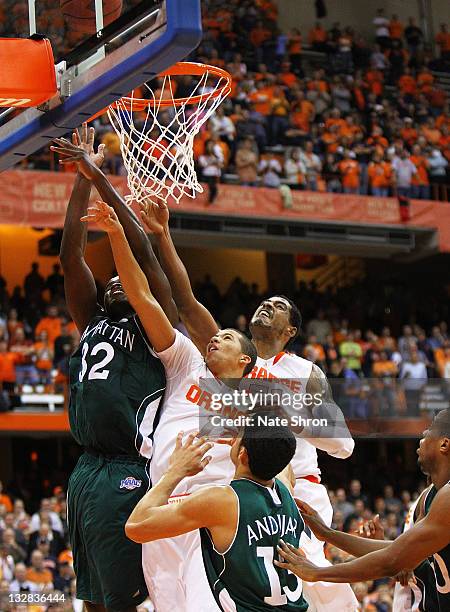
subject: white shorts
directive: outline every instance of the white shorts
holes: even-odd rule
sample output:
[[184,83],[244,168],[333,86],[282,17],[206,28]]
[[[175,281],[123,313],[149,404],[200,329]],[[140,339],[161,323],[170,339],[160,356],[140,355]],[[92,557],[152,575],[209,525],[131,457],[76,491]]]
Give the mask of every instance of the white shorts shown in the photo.
[[[353,612],[359,609],[356,597],[349,584],[322,582],[309,583],[304,581],[303,594],[309,605],[308,612]],[[293,495],[307,503],[318,512],[322,519],[329,527],[332,523],[333,511],[326,488],[322,485],[299,477],[296,481]],[[306,533],[302,533],[300,540],[300,546],[310,561],[321,567],[332,565],[326,558],[324,552],[324,543],[317,539],[308,529]]]
[[219,608],[214,598],[207,579],[203,563],[199,532],[197,530],[187,534],[143,544],[143,570],[150,596],[156,612],[219,612]]

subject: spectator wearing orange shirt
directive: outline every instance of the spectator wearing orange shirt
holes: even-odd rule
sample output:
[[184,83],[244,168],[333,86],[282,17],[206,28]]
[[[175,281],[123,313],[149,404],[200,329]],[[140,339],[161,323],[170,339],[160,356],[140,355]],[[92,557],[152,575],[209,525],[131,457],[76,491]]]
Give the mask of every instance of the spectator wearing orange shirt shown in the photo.
[[442,59],[448,59],[450,56],[450,33],[448,32],[448,28],[446,24],[442,23],[440,27],[440,30],[436,36],[435,41],[437,45],[440,49],[440,55]]
[[53,582],[52,572],[44,567],[44,557],[41,551],[35,549],[31,555],[31,566],[27,570],[26,576],[27,580],[39,586],[40,590],[53,589]]
[[393,378],[397,376],[398,372],[398,367],[394,361],[390,360],[386,351],[381,351],[377,357],[373,362],[372,369],[372,375],[375,377],[391,377]]
[[365,76],[368,85],[372,93],[378,97],[382,95],[383,91],[383,85],[384,77],[383,73],[379,70],[378,71],[373,65],[367,72]]
[[13,506],[12,501],[9,495],[3,492],[3,484],[1,480],[0,482],[0,505],[4,505],[6,509],[6,513],[7,511],[9,513],[13,511]]
[[280,87],[275,87],[270,103],[270,107],[271,111],[270,116],[270,134],[269,143],[274,146],[284,139],[284,132],[287,130],[289,123],[288,117],[290,109],[290,105],[285,96],[283,89]]
[[290,88],[293,84],[297,82],[298,78],[292,71],[291,73],[291,67],[290,62],[282,62],[281,67],[281,71],[278,76],[279,81],[281,81],[286,87]]
[[18,318],[18,314],[17,309],[13,308],[8,312],[7,328],[9,339],[10,345],[15,342],[16,334],[17,330],[20,329],[24,330],[24,325]]
[[422,128],[422,133],[425,138],[429,144],[434,146],[438,146],[440,140],[442,135],[440,131],[436,126],[435,121],[433,117],[429,117],[426,123]]
[[421,93],[428,94],[431,90],[434,82],[434,78],[431,72],[428,67],[424,66],[420,71],[417,76],[417,85]]
[[0,340],[0,385],[5,390],[13,390],[16,379],[15,365],[17,361],[17,354],[14,353],[8,350],[8,343],[4,340]]
[[361,169],[359,164],[355,157],[354,153],[347,149],[344,152],[344,158],[338,165],[341,176],[341,180],[344,193],[349,193],[357,194],[359,190],[360,176]]
[[428,171],[429,163],[425,156],[422,155],[421,148],[419,145],[414,145],[410,159],[417,169],[417,173],[412,178],[411,197],[417,199],[430,199],[430,189]]
[[302,46],[302,38],[300,30],[297,28],[292,28],[288,35],[288,50],[289,60],[295,73],[301,75],[302,73],[302,62],[301,58]]
[[403,74],[398,81],[398,86],[402,94],[404,94],[407,100],[409,101],[413,99],[415,95],[417,90],[417,86],[416,81],[412,75],[411,70],[407,67],[406,67]]
[[400,134],[404,142],[410,147],[416,143],[418,135],[417,130],[413,126],[413,120],[409,117],[404,117],[404,127],[400,130]]
[[314,120],[315,112],[314,105],[309,100],[305,99],[305,95],[303,91],[299,89],[294,100],[291,104],[291,121],[294,126],[306,132],[310,131],[310,123]]
[[391,20],[389,24],[389,34],[391,39],[396,39],[401,40],[403,33],[404,28],[397,15],[393,13]]
[[258,20],[254,28],[250,32],[250,41],[255,49],[257,60],[259,63],[264,61],[264,56],[265,46],[267,42],[271,39],[271,32],[264,24],[262,20]]
[[388,167],[382,159],[381,154],[375,153],[368,167],[368,171],[369,183],[372,195],[378,197],[388,197],[391,176],[388,172]]
[[34,345],[34,349],[36,354],[36,364],[42,383],[48,385],[51,381],[51,372],[54,354],[52,346],[50,343],[47,331],[43,329],[38,336],[37,340]]
[[327,42],[328,34],[320,22],[316,22],[315,26],[309,31],[308,36],[308,42],[311,46],[313,50],[320,52],[327,52],[328,48]]
[[61,320],[58,314],[58,310],[56,306],[49,306],[47,309],[47,316],[41,319],[37,325],[35,331],[35,335],[38,336],[40,335],[42,331],[46,331],[49,343],[52,346],[56,338],[61,335]]

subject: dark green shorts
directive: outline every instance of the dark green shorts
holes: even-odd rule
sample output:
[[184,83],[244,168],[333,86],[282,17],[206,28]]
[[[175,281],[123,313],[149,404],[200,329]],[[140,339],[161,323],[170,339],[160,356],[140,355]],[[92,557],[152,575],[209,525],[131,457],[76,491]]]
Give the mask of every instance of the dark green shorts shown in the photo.
[[144,460],[127,458],[107,458],[84,453],[80,458],[69,480],[68,489],[68,520],[70,540],[73,551],[74,567],[77,579],[77,597],[82,600],[102,605],[113,610],[118,610],[137,605],[146,599],[148,594],[142,569],[142,546],[127,539],[124,530],[125,524],[134,507],[147,491],[149,482]]

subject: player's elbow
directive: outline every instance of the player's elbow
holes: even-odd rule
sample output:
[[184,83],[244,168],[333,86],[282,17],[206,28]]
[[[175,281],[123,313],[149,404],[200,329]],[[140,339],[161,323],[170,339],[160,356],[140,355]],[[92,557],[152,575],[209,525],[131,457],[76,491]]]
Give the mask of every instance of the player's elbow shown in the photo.
[[355,444],[354,440],[350,436],[347,438],[343,438],[339,453],[338,458],[346,459],[350,457],[352,454],[354,450]]
[[141,544],[151,541],[153,539],[149,533],[145,529],[145,534],[141,524],[129,521],[126,522],[125,529],[125,533],[128,539],[136,543]]

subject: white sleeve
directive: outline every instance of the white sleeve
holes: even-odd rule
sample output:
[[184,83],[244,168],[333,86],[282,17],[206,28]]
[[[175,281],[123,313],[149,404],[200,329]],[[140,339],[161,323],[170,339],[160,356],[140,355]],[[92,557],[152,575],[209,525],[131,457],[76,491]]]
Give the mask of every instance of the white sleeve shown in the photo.
[[168,348],[156,354],[163,364],[165,368],[167,379],[170,379],[187,370],[202,364],[204,361],[202,356],[191,340],[175,329],[175,339],[172,345]]
[[313,438],[304,438],[313,446],[327,453],[327,454],[336,458],[343,459],[349,458],[352,454],[355,446],[355,443],[349,431],[348,437],[338,438],[329,437]]

